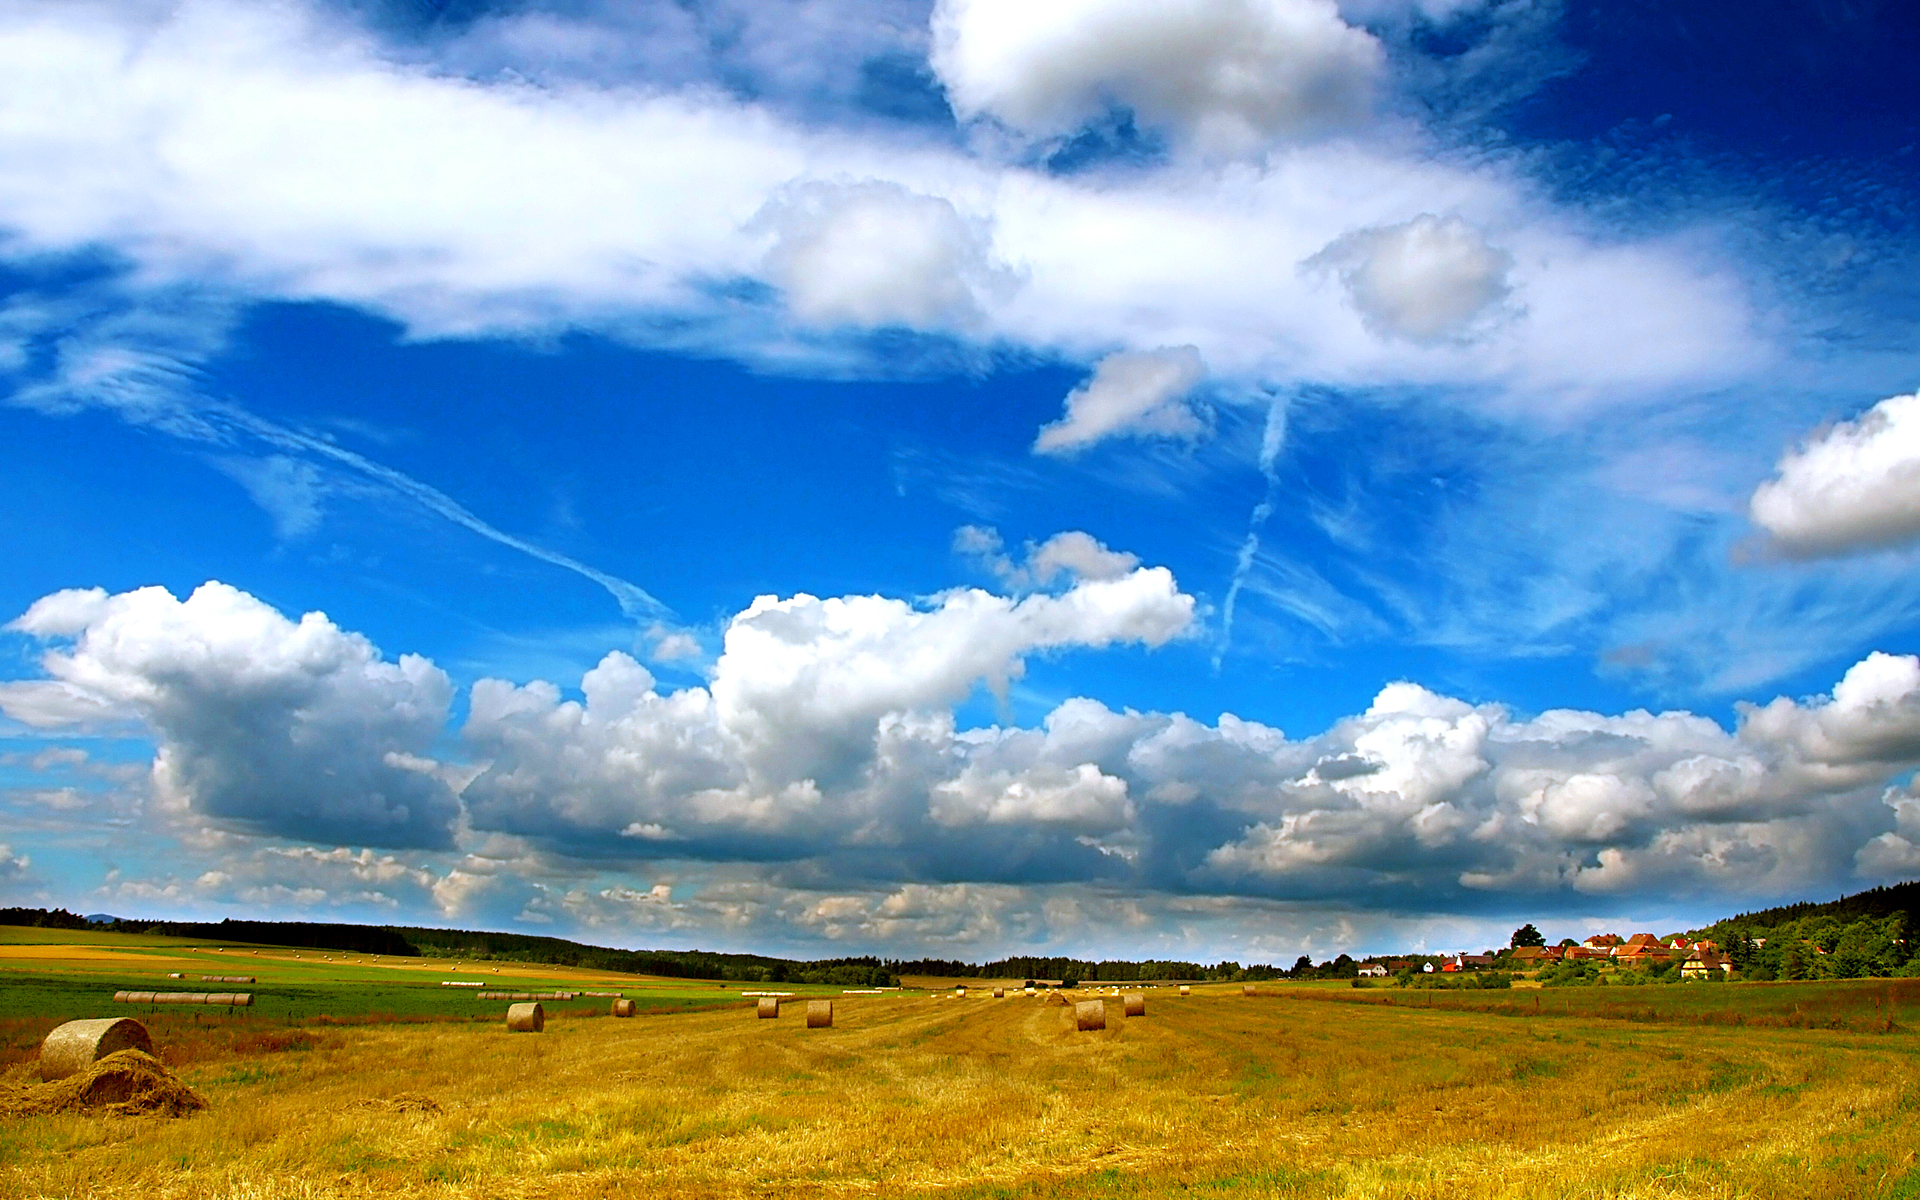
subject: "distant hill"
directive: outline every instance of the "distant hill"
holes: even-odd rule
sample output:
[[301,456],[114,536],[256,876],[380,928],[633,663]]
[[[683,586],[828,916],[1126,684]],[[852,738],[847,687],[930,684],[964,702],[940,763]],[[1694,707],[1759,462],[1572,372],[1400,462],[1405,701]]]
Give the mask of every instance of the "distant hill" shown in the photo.
[[[226,919],[218,923],[144,920],[107,917],[106,928],[116,932],[154,934],[219,942],[336,950],[396,957],[456,958],[471,961],[539,963],[681,978],[833,984],[852,987],[888,986],[898,982],[894,971],[877,958],[844,958],[804,962],[759,955],[686,950],[629,950],[592,946],[552,937],[513,933],[307,922],[275,922]],[[103,928],[90,919],[61,909],[0,908],[0,924],[81,930]]]
[[1906,928],[1920,930],[1920,879],[1872,889],[1827,902],[1801,902],[1737,915],[1715,923],[1712,928],[1737,928],[1749,931],[1778,927],[1789,923],[1816,917],[1835,918],[1849,923],[1863,919],[1880,919],[1899,914],[1904,916]]

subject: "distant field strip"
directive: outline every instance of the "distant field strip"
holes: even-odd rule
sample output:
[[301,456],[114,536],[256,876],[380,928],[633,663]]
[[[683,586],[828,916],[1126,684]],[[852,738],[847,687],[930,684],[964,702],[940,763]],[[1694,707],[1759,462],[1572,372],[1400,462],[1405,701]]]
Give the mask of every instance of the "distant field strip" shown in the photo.
[[837,996],[833,1028],[808,1030],[797,1006],[760,1021],[749,1005],[630,1021],[558,1010],[542,1035],[508,1034],[498,1021],[325,1027],[262,1023],[243,1041],[243,1017],[198,1034],[185,1024],[156,1027],[156,1041],[212,1108],[191,1120],[124,1122],[68,1117],[0,1122],[0,1195],[197,1200],[286,1197],[718,1196],[1225,1197],[1888,1197],[1915,1195],[1914,1148],[1920,1145],[1920,1051],[1913,1033],[1655,1023],[1289,999],[1225,988],[1148,992],[1147,1016],[1128,1019],[1111,999],[1104,1031],[1075,1033],[1073,1008],[1047,997]]

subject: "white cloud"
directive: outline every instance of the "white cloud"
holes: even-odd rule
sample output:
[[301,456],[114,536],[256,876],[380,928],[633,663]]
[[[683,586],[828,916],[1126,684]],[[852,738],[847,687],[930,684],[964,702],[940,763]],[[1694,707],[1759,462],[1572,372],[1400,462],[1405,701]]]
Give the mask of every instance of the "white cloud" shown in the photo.
[[671,631],[658,627],[649,632],[655,639],[651,653],[652,659],[659,662],[672,662],[699,657],[703,652],[701,645],[693,635],[684,631]]
[[1014,129],[1038,136],[1066,135],[1100,118],[1111,104],[1129,107],[1142,126],[1165,131],[1177,141],[1209,152],[1244,153],[1286,139],[1350,125],[1366,116],[1385,56],[1372,36],[1343,22],[1332,0],[1061,0],[1040,6],[1005,0],[941,0],[934,12],[932,62],[959,116],[991,115]]
[[278,454],[259,459],[230,458],[220,461],[221,469],[236,479],[273,521],[277,535],[283,542],[299,538],[316,531],[321,521],[324,489],[318,468],[311,463]]
[[1194,438],[1206,429],[1186,399],[1206,374],[1199,351],[1191,345],[1140,352],[1124,351],[1108,355],[1097,364],[1092,379],[1067,397],[1063,418],[1041,429],[1033,447],[1036,452],[1050,454],[1074,453],[1104,439],[1116,436]]
[[821,326],[879,327],[896,325],[922,329],[965,328],[979,325],[984,295],[1011,282],[989,262],[990,237],[981,223],[964,220],[948,199],[914,193],[895,183],[871,181],[841,186],[814,183],[796,187],[777,202],[764,217],[778,237],[766,260],[769,277],[784,290],[789,310],[803,323]]
[[1369,326],[1382,335],[1429,342],[1467,334],[1512,291],[1507,278],[1515,262],[1510,254],[1489,245],[1480,231],[1456,217],[1441,218],[1424,213],[1404,223],[1349,231],[1302,264],[1304,271],[1336,271],[1349,299]]
[[26,855],[15,856],[10,845],[0,842],[0,882],[12,880],[25,874],[31,865],[31,858]]
[[[464,792],[475,828],[603,844],[612,834],[636,843],[725,844],[735,852],[794,857],[848,838],[899,838],[897,803],[926,804],[925,769],[957,752],[950,710],[983,684],[1001,692],[1024,672],[1027,656],[1067,647],[1101,648],[1121,641],[1160,646],[1187,629],[1195,606],[1164,568],[1137,568],[1117,577],[1078,580],[1062,593],[1009,598],[971,589],[947,593],[929,608],[877,596],[760,598],[729,622],[709,686],[660,694],[650,673],[624,654],[610,654],[581,680],[585,703],[563,702],[551,684],[475,683],[465,736],[475,755],[492,763]],[[1036,806],[1086,804],[1084,797],[1050,779],[1038,782]]]
[[[556,78],[539,87],[504,71],[464,79],[419,45],[400,53],[318,9],[196,0],[139,18],[109,7],[25,2],[0,12],[0,154],[16,167],[0,180],[0,218],[18,255],[110,250],[129,270],[112,284],[141,314],[100,327],[45,305],[11,305],[1,325],[34,343],[20,398],[50,411],[106,402],[139,419],[141,396],[188,382],[251,301],[322,299],[391,316],[416,336],[544,335],[578,327],[641,343],[835,371],[873,368],[862,338],[796,333],[780,307],[737,285],[757,280],[778,285],[802,322],[856,327],[899,322],[1086,362],[1101,353],[1191,344],[1223,380],[1490,385],[1519,412],[1634,400],[1657,388],[1753,377],[1778,356],[1755,335],[1740,275],[1703,239],[1622,240],[1576,210],[1547,205],[1513,160],[1438,156],[1390,128],[1275,150],[1257,164],[1222,172],[1182,162],[1120,176],[1065,177],[1001,162],[923,133],[814,122],[695,83]],[[1350,230],[1394,228],[1424,210],[1453,213],[1503,246],[1530,316],[1485,339],[1385,344],[1293,268]],[[1301,114],[1260,73],[1283,60],[1310,76],[1367,37],[1340,24],[1330,5],[1230,3],[1090,7],[1075,0],[1059,19],[1085,8],[1097,31],[1166,19],[1216,49],[1242,37],[1255,66],[1244,106],[1219,89],[1241,51],[1203,52],[1167,111],[1201,135],[1211,119],[1283,124]],[[1170,433],[1196,432],[1178,407],[1158,410]],[[1393,311],[1445,324],[1446,306]],[[176,404],[165,413],[171,431],[193,425]],[[198,325],[183,331],[176,313],[190,299]],[[1285,32],[1297,18],[1333,40]],[[1051,11],[1017,14],[1039,28]]]
[[1090,762],[1070,768],[1038,767],[1016,775],[1004,770],[981,770],[971,765],[954,779],[934,785],[929,813],[938,824],[953,826],[981,823],[1058,825],[1091,834],[1112,832],[1125,827],[1134,816],[1125,781],[1103,773]]
[[233,829],[345,843],[440,846],[449,844],[458,802],[442,781],[388,761],[391,754],[417,755],[429,747],[444,725],[452,697],[451,682],[434,664],[410,654],[388,663],[364,637],[341,630],[317,611],[292,622],[259,600],[223,584],[210,581],[182,602],[158,586],[112,595],[101,589],[63,591],[39,600],[9,627],[55,645],[40,658],[48,679],[0,685],[0,710],[33,724],[69,724],[106,711],[145,721],[159,743],[151,775],[162,802]]
[[1792,557],[1820,557],[1886,548],[1920,538],[1920,393],[1886,398],[1857,418],[1817,432],[1805,445],[1781,458],[1774,478],[1763,482],[1752,495],[1749,513],[1781,552]]
[[1064,575],[1069,581],[1119,579],[1134,570],[1140,562],[1136,555],[1112,550],[1084,531],[1068,531],[1053,535],[1041,543],[1027,543],[1025,563],[1016,563],[1006,554],[997,530],[980,526],[964,526],[955,531],[954,550],[976,560],[1009,587],[1020,590],[1049,587]]

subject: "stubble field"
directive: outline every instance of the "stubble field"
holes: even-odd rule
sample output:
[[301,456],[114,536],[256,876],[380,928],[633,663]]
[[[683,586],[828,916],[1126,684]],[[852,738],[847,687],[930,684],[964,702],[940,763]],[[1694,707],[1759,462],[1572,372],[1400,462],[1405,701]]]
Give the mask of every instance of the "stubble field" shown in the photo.
[[153,1027],[164,1057],[211,1105],[187,1120],[61,1116],[0,1121],[0,1195],[173,1198],[811,1195],[815,1196],[1920,1197],[1920,1059],[1904,1013],[1916,996],[1870,984],[1646,988],[1638,1010],[1580,1012],[1579,989],[1530,993],[1416,995],[1265,986],[1251,999],[1236,986],[1148,991],[1147,1016],[1126,1021],[1111,994],[1105,1032],[1075,1033],[1071,1007],[1014,994],[837,996],[834,1028],[807,1030],[800,1005],[764,1022],[736,999],[627,1021],[564,1004],[543,1035],[511,1034],[491,1015],[408,1020],[160,1014]]

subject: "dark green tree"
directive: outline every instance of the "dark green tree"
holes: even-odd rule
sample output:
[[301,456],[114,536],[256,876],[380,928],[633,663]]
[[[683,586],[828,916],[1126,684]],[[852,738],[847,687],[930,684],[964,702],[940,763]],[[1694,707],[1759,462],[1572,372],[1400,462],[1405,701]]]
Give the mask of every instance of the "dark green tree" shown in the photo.
[[1510,948],[1535,947],[1544,947],[1546,943],[1545,938],[1531,922],[1513,932],[1510,944]]

